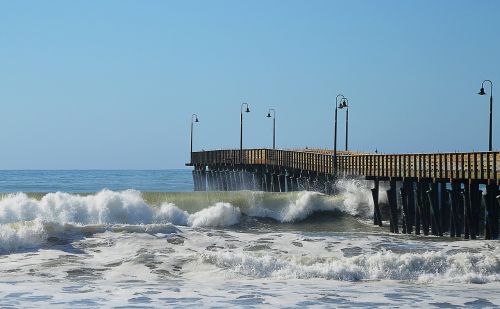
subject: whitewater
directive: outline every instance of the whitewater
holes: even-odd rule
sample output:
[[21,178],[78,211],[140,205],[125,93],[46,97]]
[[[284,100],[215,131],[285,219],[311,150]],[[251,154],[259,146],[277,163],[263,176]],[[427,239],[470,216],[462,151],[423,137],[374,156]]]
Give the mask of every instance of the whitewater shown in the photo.
[[[333,197],[314,192],[271,193],[247,191],[231,192],[189,192],[191,186],[175,184],[163,190],[155,190],[134,186],[134,179],[128,179],[129,189],[112,186],[112,177],[104,171],[99,174],[103,183],[73,190],[62,190],[54,176],[48,190],[36,192],[23,187],[0,194],[0,307],[118,307],[122,308],[193,307],[398,307],[479,308],[500,306],[500,247],[498,241],[465,241],[458,239],[389,234],[387,227],[372,226],[373,209],[369,184],[360,180],[343,180],[338,183],[339,193]],[[177,180],[187,179],[189,173],[164,171]],[[74,174],[73,181],[82,183],[82,175]],[[153,183],[159,183],[155,172],[151,177]],[[64,187],[72,186],[65,180]]]

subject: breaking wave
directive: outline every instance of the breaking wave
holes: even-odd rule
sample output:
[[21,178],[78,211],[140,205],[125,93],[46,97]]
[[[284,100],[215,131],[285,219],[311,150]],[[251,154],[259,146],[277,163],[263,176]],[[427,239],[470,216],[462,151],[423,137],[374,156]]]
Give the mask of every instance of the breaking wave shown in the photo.
[[43,224],[41,221],[33,221],[31,222],[22,222],[10,224],[4,224],[0,225],[0,253],[17,251],[23,248],[30,248],[38,246],[46,241],[47,237],[48,237]]
[[202,258],[206,262],[241,275],[257,278],[290,279],[300,279],[321,278],[346,281],[375,280],[407,280],[423,282],[446,281],[451,282],[484,283],[494,281],[500,281],[500,261],[497,254],[489,252],[481,253],[459,253],[449,254],[445,251],[428,251],[424,253],[408,253],[400,254],[389,251],[361,255],[353,257],[311,260],[295,257],[287,259],[278,259],[272,255],[256,256],[244,253],[236,253],[225,251],[204,253]]
[[180,209],[173,204],[169,203],[162,205],[157,215],[157,220],[171,222],[177,225],[184,225],[194,227],[199,227],[212,226],[219,227],[235,225],[240,222],[241,213],[239,209],[232,206],[228,203],[224,203],[220,202],[213,206],[192,214]]
[[117,231],[119,226],[131,232],[135,226],[138,231],[143,231],[145,226],[152,229],[156,225],[174,224],[198,228],[203,227],[223,227],[238,224],[241,220],[242,215],[271,218],[279,222],[286,223],[300,221],[319,211],[343,212],[355,216],[369,216],[371,207],[370,200],[366,198],[366,190],[360,184],[342,183],[342,193],[336,196],[329,196],[314,192],[270,193],[245,191],[220,193],[143,193],[135,190],[115,191],[105,190],[92,194],[73,194],[62,192],[50,193],[42,195],[21,193],[6,194],[0,197],[0,251],[14,251],[20,248],[27,248],[45,242],[49,234],[46,229],[57,230],[75,228],[80,231],[91,226],[97,233],[98,229]]
[[156,194],[155,201],[149,201],[151,194],[134,190],[116,191],[104,190],[94,194],[72,194],[60,192],[46,194],[37,198],[24,193],[7,194],[0,198],[0,224],[5,224],[38,219],[43,221],[64,224],[68,223],[84,225],[95,224],[149,224],[170,222],[176,224],[198,227],[205,226],[225,226],[237,224],[242,214],[260,217],[269,217],[281,222],[290,222],[301,221],[317,211],[335,211],[342,212],[355,216],[370,217],[373,207],[368,196],[369,190],[361,185],[346,181],[340,194],[335,196],[330,196],[314,192],[271,193],[246,191],[219,193],[204,193],[160,194]]
[[196,227],[209,226],[225,226],[235,224],[239,222],[240,211],[227,203],[219,203],[194,213],[190,214],[170,203],[165,203],[159,207],[155,207],[146,203],[139,191],[129,190],[118,192],[104,190],[93,195],[77,195],[61,192],[45,194],[40,200],[28,197],[25,193],[11,194],[0,200],[0,224],[4,224],[28,221],[39,220],[61,224],[77,224],[81,225],[100,224],[140,224],[171,223]]

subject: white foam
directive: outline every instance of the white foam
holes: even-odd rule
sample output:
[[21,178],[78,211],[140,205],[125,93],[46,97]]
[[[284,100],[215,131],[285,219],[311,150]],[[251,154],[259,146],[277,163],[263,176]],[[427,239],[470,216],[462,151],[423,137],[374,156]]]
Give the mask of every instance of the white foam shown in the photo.
[[368,196],[369,190],[359,184],[350,182],[346,182],[345,188],[341,194],[333,196],[326,195],[321,193],[308,191],[303,191],[291,194],[289,200],[278,207],[270,209],[268,205],[264,205],[261,203],[257,203],[245,211],[246,215],[258,217],[269,217],[283,223],[294,222],[304,220],[312,214],[320,211],[343,212],[354,216],[371,217],[373,213],[373,204]]
[[143,199],[139,191],[129,190],[118,192],[104,190],[93,195],[82,196],[60,192],[46,194],[40,201],[30,198],[24,193],[11,194],[0,200],[0,252],[10,252],[25,248],[38,246],[47,240],[48,234],[64,237],[69,233],[97,233],[107,231],[125,232],[160,233],[172,233],[172,227],[166,223],[196,227],[219,226],[225,226],[237,224],[241,216],[240,210],[227,203],[217,203],[213,206],[202,210],[193,214],[189,214],[172,204],[164,204],[159,208],[148,205]]
[[156,220],[160,222],[170,222],[177,225],[187,225],[189,216],[189,213],[185,211],[180,209],[172,203],[165,203],[161,205],[161,206],[156,216]]
[[116,192],[108,190],[104,190],[92,195],[83,196],[60,192],[46,194],[40,201],[30,198],[24,193],[11,194],[0,200],[0,223],[5,224],[38,219],[47,222],[62,224],[77,224],[81,225],[100,224],[148,224],[169,222],[180,225],[199,226],[223,226],[237,224],[241,215],[239,209],[232,206],[228,203],[219,203],[193,214],[190,214],[170,203],[165,203],[159,208],[148,205],[144,200],[139,191],[131,190]]
[[190,216],[188,220],[188,225],[193,227],[212,226],[228,226],[233,225],[239,223],[241,213],[239,209],[232,206],[228,203],[221,203],[216,203],[216,205],[202,210]]
[[125,224],[129,223],[138,224],[145,224],[152,223],[153,215],[153,211],[151,207],[144,202],[139,191],[129,190],[118,192],[108,190],[104,190],[92,195],[83,196],[60,192],[46,194],[40,201],[30,198],[24,193],[11,194],[0,201],[0,223],[9,223],[39,219],[49,222],[64,224],[66,223],[85,224]]
[[282,212],[281,210],[279,221],[284,222],[291,222],[303,220],[313,213],[319,211],[331,211],[340,210],[340,205],[336,199],[327,199],[325,195],[315,192],[300,192],[298,195],[296,200],[290,202],[290,203]]
[[[171,222],[178,225],[203,226],[213,225],[217,226],[235,224],[239,219],[240,213],[231,207],[221,206],[214,201],[211,207],[216,207],[211,210],[202,210],[200,214],[191,214],[171,203],[166,203],[157,208],[147,204],[139,191],[131,190],[116,192],[108,190],[104,190],[95,194],[89,195],[79,195],[60,192],[48,193],[39,200],[29,198],[25,193],[10,194],[0,199],[0,223],[10,223],[40,219],[47,222],[79,224],[149,224],[157,222]],[[303,220],[313,213],[319,211],[340,211],[356,216],[371,217],[373,207],[370,190],[364,182],[353,180],[340,180],[336,186],[342,191],[338,196],[330,196],[315,192],[296,192],[277,196],[270,194],[255,193],[248,196],[244,195],[244,201],[241,210],[249,216],[270,217],[281,222],[293,222]],[[220,220],[215,218],[216,213],[223,216]],[[256,194],[261,197],[256,199]]]
[[245,252],[236,253],[226,251],[222,252],[208,252],[203,254],[204,261],[214,264],[219,267],[247,276],[256,278],[291,279],[302,279],[321,278],[348,281],[371,280],[414,280],[424,282],[436,281],[440,280],[452,282],[482,283],[500,280],[500,261],[493,253],[458,253],[449,255],[444,252],[426,252],[421,254],[411,253],[398,254],[390,251],[364,254],[354,257],[332,258],[328,259],[324,258],[314,261],[308,260],[304,262],[303,258],[290,256],[280,259],[273,255],[256,255]]
[[373,216],[373,207],[374,209],[372,194],[367,182],[365,181],[354,179],[341,179],[336,182],[336,187],[341,190],[341,196],[344,198],[342,211],[351,215],[355,216],[359,216],[367,218]]
[[4,224],[0,225],[0,253],[16,251],[22,248],[29,248],[36,247],[43,243],[47,238],[47,234],[41,221],[37,220],[36,221],[15,223],[11,224]]
[[[451,306],[464,307],[494,307],[500,305],[498,257],[500,252],[497,241],[423,241],[399,236],[353,235],[322,235],[314,236],[293,232],[268,233],[264,234],[240,232],[231,229],[215,233],[210,230],[181,227],[182,235],[162,236],[153,233],[176,228],[172,224],[157,224],[147,225],[111,225],[118,233],[100,232],[92,237],[78,237],[66,245],[59,245],[41,250],[0,256],[0,305],[15,307],[30,307],[35,299],[42,308],[56,304],[66,307],[74,307],[75,303],[96,307],[163,307],[167,306],[216,307],[223,303],[238,307],[245,306],[280,308],[284,306],[295,307],[375,307],[379,308]],[[109,231],[110,225],[61,225],[45,223],[43,228],[49,235],[77,231]],[[345,249],[353,249],[361,255],[354,257],[344,257]],[[135,234],[123,233],[142,228],[150,232]],[[382,250],[397,247],[397,252]],[[479,285],[469,283],[488,283]]]
[[193,214],[190,214],[182,210],[170,203],[163,204],[157,216],[158,220],[165,220],[174,224],[181,225],[185,225],[193,227],[224,226],[230,226],[239,223],[241,215],[239,208],[235,208],[231,204],[219,202],[214,205]]

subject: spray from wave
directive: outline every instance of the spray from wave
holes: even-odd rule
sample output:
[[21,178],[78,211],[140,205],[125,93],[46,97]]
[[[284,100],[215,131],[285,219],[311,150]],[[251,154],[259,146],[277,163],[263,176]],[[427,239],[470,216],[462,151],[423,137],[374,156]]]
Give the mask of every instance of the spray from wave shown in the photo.
[[35,221],[14,223],[8,224],[0,224],[0,253],[16,251],[22,248],[30,248],[35,247],[45,242],[48,236],[41,221],[37,220]]
[[241,213],[239,209],[232,206],[228,203],[224,203],[220,202],[211,207],[192,214],[180,209],[170,202],[162,205],[156,217],[157,220],[169,222],[178,225],[182,225],[194,227],[201,227],[210,226],[219,227],[235,225],[240,222]]

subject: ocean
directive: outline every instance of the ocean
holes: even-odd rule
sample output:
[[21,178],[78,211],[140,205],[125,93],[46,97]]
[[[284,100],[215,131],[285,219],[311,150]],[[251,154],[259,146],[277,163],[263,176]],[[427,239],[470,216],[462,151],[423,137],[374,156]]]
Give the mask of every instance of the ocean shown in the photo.
[[373,209],[369,183],[358,179],[345,179],[338,182],[339,193],[333,197],[313,192],[268,193],[251,191],[225,192],[194,192],[190,170],[128,171],[0,171],[0,308],[78,308],[101,307],[126,308],[211,308],[231,307],[260,308],[385,308],[408,307],[443,308],[500,308],[500,244],[498,240],[465,240],[440,237],[390,234],[387,221],[382,228],[372,224]]

